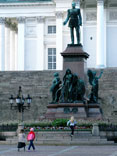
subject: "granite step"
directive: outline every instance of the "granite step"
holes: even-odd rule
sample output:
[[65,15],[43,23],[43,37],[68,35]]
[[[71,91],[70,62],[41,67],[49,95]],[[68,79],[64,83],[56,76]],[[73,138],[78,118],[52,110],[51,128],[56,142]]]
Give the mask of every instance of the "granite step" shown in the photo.
[[[44,145],[71,145],[91,145],[89,144],[94,145],[92,144],[98,145],[102,145],[111,144],[109,145],[115,144],[114,141],[107,141],[107,139],[105,138],[100,138],[100,136],[96,136],[88,135],[84,137],[81,137],[85,135],[87,134],[85,134],[83,135],[83,132],[81,136],[78,134],[76,134],[71,138],[72,137],[68,134],[70,133],[66,134],[62,133],[62,137],[58,136],[60,135],[56,136],[56,134],[54,137],[53,133],[49,133],[51,132],[47,133],[46,135],[36,136],[35,143],[35,144]],[[5,140],[7,141],[4,141],[0,142],[0,143],[11,144],[17,144],[18,140],[18,137],[16,136],[12,137],[10,137]],[[28,142],[27,143],[28,145]]]
[[[41,145],[68,145],[72,144],[77,145],[95,145],[93,144],[98,145],[112,145],[116,144],[112,141],[108,141],[105,139],[85,139],[81,140],[83,139],[73,140],[75,139],[71,140],[71,138],[66,140],[65,139],[61,140],[51,139],[45,139],[35,140],[34,143],[38,145],[38,144]],[[8,140],[0,142],[0,144],[15,144],[17,145],[18,140],[16,139],[11,139],[13,140]],[[29,144],[27,141],[26,144]]]

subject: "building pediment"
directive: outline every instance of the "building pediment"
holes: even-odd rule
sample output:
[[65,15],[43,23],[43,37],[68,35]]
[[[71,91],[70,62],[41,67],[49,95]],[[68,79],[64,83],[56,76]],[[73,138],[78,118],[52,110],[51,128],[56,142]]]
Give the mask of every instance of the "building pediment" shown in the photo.
[[51,2],[53,0],[0,0],[0,3],[28,3],[41,2]]
[[0,0],[0,7],[14,7],[19,6],[17,7],[22,6],[38,6],[49,5],[53,5],[53,1],[51,0]]

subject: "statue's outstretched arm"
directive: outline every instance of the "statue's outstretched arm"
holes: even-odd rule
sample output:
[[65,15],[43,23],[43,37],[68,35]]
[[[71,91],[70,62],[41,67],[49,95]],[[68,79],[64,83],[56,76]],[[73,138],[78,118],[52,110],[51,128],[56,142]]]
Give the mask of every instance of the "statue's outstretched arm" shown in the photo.
[[66,25],[69,19],[70,14],[69,16],[69,9],[68,11],[66,20],[63,22],[63,25]]
[[97,76],[97,79],[100,79],[103,73],[103,71],[102,69],[98,78]]

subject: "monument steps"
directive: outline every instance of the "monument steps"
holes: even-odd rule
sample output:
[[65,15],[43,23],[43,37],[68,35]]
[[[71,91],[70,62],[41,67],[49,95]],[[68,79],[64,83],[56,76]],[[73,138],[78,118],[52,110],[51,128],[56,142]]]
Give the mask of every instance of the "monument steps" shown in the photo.
[[[114,141],[107,141],[107,139],[106,138],[102,138],[99,136],[93,136],[90,131],[88,132],[79,132],[75,131],[75,133],[73,137],[71,138],[70,134],[70,130],[69,132],[36,132],[36,135],[35,144],[44,145],[94,145],[92,144],[99,145],[104,145],[109,144],[111,145],[115,144]],[[1,141],[0,143],[3,144],[1,143],[8,144],[16,144],[17,146],[18,138],[17,136],[13,136],[15,137],[10,137],[5,140],[7,141]],[[27,134],[26,135],[27,137]],[[27,143],[28,145],[28,142]]]
[[[70,137],[69,139],[52,139],[54,140],[50,139],[45,139],[35,140],[35,144],[44,145],[72,145],[70,144],[77,145],[93,145],[91,144],[100,145],[111,145],[115,143],[112,141],[107,141],[107,139],[99,139],[101,138],[93,139],[72,139],[72,141]],[[17,139],[7,139],[9,140],[5,141],[0,142],[0,143],[7,144],[16,144],[17,146]],[[28,143],[29,142],[25,143],[28,144]]]

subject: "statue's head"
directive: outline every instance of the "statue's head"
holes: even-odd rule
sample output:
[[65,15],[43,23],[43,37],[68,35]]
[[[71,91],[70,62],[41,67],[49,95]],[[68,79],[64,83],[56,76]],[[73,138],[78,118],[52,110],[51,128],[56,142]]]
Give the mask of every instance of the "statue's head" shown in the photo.
[[77,74],[74,73],[73,76],[73,81],[74,85],[78,80],[78,78]]
[[87,74],[89,77],[92,73],[92,71],[90,70],[89,71],[88,69]]
[[66,72],[66,74],[71,74],[71,70],[69,69],[67,69]]
[[75,8],[76,7],[76,3],[74,2],[72,2],[72,8]]
[[78,77],[76,73],[73,74],[74,79],[78,79]]
[[58,77],[59,75],[58,71],[57,73],[56,71],[54,74],[54,77]]

